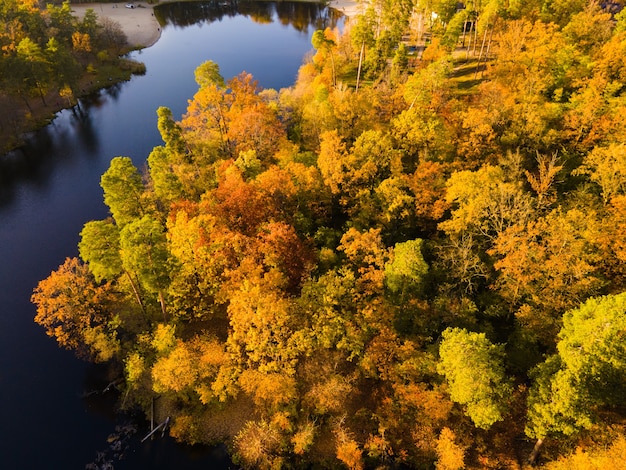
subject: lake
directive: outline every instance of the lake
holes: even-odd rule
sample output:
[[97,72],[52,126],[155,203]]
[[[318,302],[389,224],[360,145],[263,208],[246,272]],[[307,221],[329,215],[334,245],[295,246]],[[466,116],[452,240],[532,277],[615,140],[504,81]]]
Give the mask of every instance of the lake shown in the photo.
[[[292,85],[304,58],[311,50],[311,36],[316,29],[342,23],[338,13],[320,4],[240,2],[235,9],[210,2],[160,5],[155,14],[163,22],[162,35],[156,45],[130,55],[146,64],[147,73],[80,101],[80,109],[61,111],[52,124],[31,136],[23,148],[0,159],[0,363],[0,401],[3,405],[0,446],[1,469],[81,469],[96,460],[99,451],[105,460],[110,453],[107,437],[129,419],[115,413],[116,394],[90,393],[107,385],[106,369],[83,362],[58,347],[33,320],[35,309],[29,298],[38,281],[45,278],[68,257],[76,256],[80,230],[86,221],[107,217],[99,181],[114,156],[129,156],[141,168],[152,148],[162,143],[156,125],[156,109],[167,105],[179,119],[197,88],[192,71],[205,60],[217,61],[226,80],[245,70],[253,75],[262,87],[278,89]],[[227,468],[230,464],[224,449],[191,448],[177,445],[167,438],[139,442],[147,430],[145,423],[139,423],[140,427],[128,441],[127,459],[115,464],[115,468],[187,469],[202,468]]]

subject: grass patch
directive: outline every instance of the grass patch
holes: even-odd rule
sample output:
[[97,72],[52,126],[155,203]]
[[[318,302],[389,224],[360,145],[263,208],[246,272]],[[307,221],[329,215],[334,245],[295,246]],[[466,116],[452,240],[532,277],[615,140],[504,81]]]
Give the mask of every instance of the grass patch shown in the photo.
[[476,88],[484,79],[483,74],[485,65],[483,62],[478,69],[478,61],[474,58],[467,60],[463,58],[456,58],[454,65],[454,69],[450,77],[451,82],[454,86],[457,95],[462,96],[474,94],[476,92]]

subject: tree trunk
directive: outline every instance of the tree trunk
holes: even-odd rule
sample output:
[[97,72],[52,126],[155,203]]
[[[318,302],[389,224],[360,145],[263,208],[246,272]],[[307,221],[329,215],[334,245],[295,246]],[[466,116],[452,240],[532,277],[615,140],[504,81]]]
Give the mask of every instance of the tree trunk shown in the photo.
[[360,52],[359,59],[357,75],[356,88],[356,90],[354,91],[358,92],[360,81],[361,72],[365,46],[365,41],[363,41]]
[[463,25],[462,45],[461,47],[465,47],[466,33],[467,23],[467,19],[465,19]]
[[468,43],[466,53],[466,61],[469,60],[470,50],[473,44],[472,37],[474,31],[475,25],[475,21],[471,23],[468,38]]
[[478,18],[476,18],[474,25],[474,35],[473,46],[472,55],[475,56],[476,54],[476,48],[477,40],[478,36],[477,27]]
[[474,81],[477,77],[480,66],[481,61],[483,57],[483,53],[485,46],[487,35],[488,28],[486,28],[484,33],[478,60],[476,67],[474,78]]
[[334,55],[332,51],[333,50],[329,48],[330,55],[331,59],[332,73],[332,80],[333,88],[336,88],[336,71],[335,66]]
[[164,321],[167,321],[166,304],[163,291],[161,290],[159,290],[158,294]]
[[45,96],[42,87],[38,81],[36,82],[37,86],[37,89],[39,93],[42,104],[47,107],[47,104],[45,100]]
[[128,278],[132,288],[133,292],[138,303],[145,316],[146,312],[146,311],[144,306],[137,286],[131,275],[128,271],[124,270],[124,271]]
[[528,463],[531,465],[534,465],[544,441],[544,439],[543,438],[539,438],[536,442],[534,447],[528,459]]
[[20,95],[25,103],[28,109],[31,113],[33,112],[32,108],[29,102],[26,97],[22,94],[20,92]]

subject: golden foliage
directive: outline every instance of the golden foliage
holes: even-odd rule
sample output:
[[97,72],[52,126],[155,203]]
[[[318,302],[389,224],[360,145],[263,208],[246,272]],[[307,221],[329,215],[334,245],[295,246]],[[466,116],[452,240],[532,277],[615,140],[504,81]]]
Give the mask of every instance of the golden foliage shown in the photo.
[[350,470],[363,470],[364,466],[363,457],[363,452],[358,444],[347,432],[342,429],[339,429],[336,434],[336,458],[340,461]]
[[601,446],[585,449],[578,447],[575,452],[567,456],[564,456],[553,462],[549,463],[542,467],[542,470],[603,470],[607,469],[616,470],[626,470],[626,438],[622,435],[618,435],[610,446]]
[[465,468],[464,457],[465,451],[455,441],[456,437],[453,431],[447,427],[444,427],[441,431],[436,445],[437,459],[436,466],[437,470],[459,470]]
[[294,378],[280,373],[263,373],[249,369],[242,372],[239,378],[239,383],[242,389],[252,397],[255,403],[259,406],[274,409],[281,405],[285,405],[296,397],[296,382]]
[[316,428],[314,424],[308,421],[295,432],[291,439],[292,444],[294,453],[298,455],[302,455],[309,451],[309,450],[313,444],[315,437]]

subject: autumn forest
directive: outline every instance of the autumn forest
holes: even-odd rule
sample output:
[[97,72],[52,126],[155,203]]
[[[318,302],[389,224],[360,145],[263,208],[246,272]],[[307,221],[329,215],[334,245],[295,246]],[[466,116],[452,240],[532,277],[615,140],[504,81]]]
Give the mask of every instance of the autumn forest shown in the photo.
[[127,156],[115,156],[100,181],[110,218],[86,222],[80,234],[79,258],[69,258],[35,288],[36,321],[63,347],[119,371],[119,408],[153,413],[158,423],[170,417],[169,435],[183,443],[226,443],[235,463],[244,468],[317,468],[520,469],[534,466],[548,470],[626,468],[626,18],[619,3],[603,4],[581,0],[469,0],[463,9],[451,0],[373,0],[341,30],[317,30],[292,88],[262,90],[246,71],[226,80],[210,59],[195,70],[198,89],[180,120],[164,107],[155,110],[163,143],[152,150],[144,166],[137,168]]

